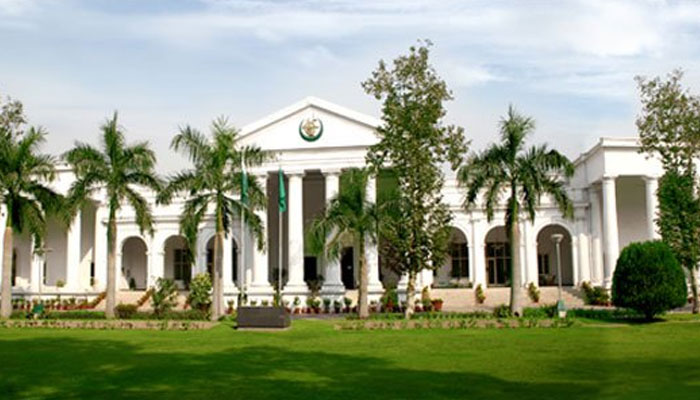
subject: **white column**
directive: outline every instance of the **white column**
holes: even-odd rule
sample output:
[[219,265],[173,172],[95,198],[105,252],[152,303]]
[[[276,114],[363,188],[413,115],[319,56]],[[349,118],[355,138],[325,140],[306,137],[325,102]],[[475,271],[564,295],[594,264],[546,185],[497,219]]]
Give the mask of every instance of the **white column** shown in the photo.
[[[253,239],[251,234],[251,243],[253,246],[253,274],[251,288],[251,293],[272,294],[273,290],[269,282],[268,272],[269,270],[268,260],[270,243],[269,238],[269,233],[267,220],[268,216],[268,209],[266,207],[261,210],[256,210],[255,213],[260,219],[261,226],[263,227],[263,236],[264,247],[261,251],[257,246],[257,241]],[[255,176],[258,183],[267,195],[267,173]]]
[[537,287],[539,285],[539,281],[537,261],[537,234],[534,230],[533,224],[529,221],[524,221],[523,226],[523,230],[524,254],[523,258],[525,275],[523,282],[526,288],[530,283],[534,283]]
[[612,278],[615,266],[619,253],[619,242],[616,203],[616,194],[615,177],[611,176],[604,176],[602,185],[603,189],[603,227],[604,233],[603,237],[604,243],[604,277],[603,284],[605,288],[610,288],[612,283]]
[[79,210],[67,232],[66,251],[66,289],[71,290],[77,290],[79,286],[79,280],[81,244],[81,212]]
[[[372,243],[367,237],[365,240],[365,251],[369,277],[368,278],[368,293],[383,293],[383,287],[379,277],[380,273],[379,264],[378,246],[377,243]],[[370,176],[367,181],[366,192],[366,200],[371,203],[376,203],[376,179],[374,176]]]
[[[322,258],[325,266],[324,273],[324,281],[322,289],[323,293],[331,295],[341,295],[345,293],[345,288],[341,276],[340,255],[338,258],[331,260],[324,257]],[[325,204],[327,208],[330,202],[338,193],[340,188],[339,179],[341,171],[340,169],[331,169],[327,170],[323,170],[322,172],[325,178]]]
[[307,286],[304,280],[304,234],[303,211],[303,171],[296,171],[294,172],[288,172],[289,178],[288,203],[288,270],[288,281],[284,292],[291,293],[306,293]]
[[592,186],[589,190],[590,214],[591,223],[590,236],[590,252],[591,262],[590,266],[591,274],[591,282],[595,285],[602,285],[603,279],[603,273],[602,240],[602,228],[601,223],[602,217],[600,191],[597,187]]
[[233,243],[234,243],[232,235],[225,236],[222,252],[222,284],[224,292],[230,292],[235,288],[235,284],[233,280]]
[[582,218],[576,220],[576,234],[578,238],[577,242],[578,244],[578,280],[574,280],[574,285],[578,285],[583,282],[592,280],[591,276],[592,274],[590,260],[589,237],[586,232],[585,226],[586,228],[585,220]]
[[658,213],[658,203],[656,194],[658,186],[658,180],[656,177],[648,176],[644,178],[645,182],[646,204],[647,231],[647,235],[650,240],[660,238],[660,234],[656,230],[656,220]]
[[484,289],[487,287],[485,250],[485,222],[480,219],[476,218],[472,220],[472,240],[470,241],[471,247],[471,255],[470,259],[473,259],[473,279],[474,288],[481,284]]
[[42,291],[43,285],[43,273],[44,257],[35,253],[31,250],[29,254],[30,258],[30,288],[33,293],[38,293]]
[[100,205],[96,205],[95,230],[95,283],[96,281],[95,289],[99,291],[106,289],[107,275],[107,232],[106,219],[108,215],[108,210],[106,205]]

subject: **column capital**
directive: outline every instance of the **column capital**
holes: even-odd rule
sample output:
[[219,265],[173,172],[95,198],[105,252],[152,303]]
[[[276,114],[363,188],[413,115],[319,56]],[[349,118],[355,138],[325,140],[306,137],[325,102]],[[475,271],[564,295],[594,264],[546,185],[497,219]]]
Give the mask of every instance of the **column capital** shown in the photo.
[[658,181],[659,177],[655,175],[645,175],[641,177],[647,184],[652,183],[654,183]]
[[339,167],[336,167],[332,168],[325,168],[321,169],[321,173],[325,176],[336,176],[341,174],[343,170],[343,169]]
[[302,177],[305,175],[306,171],[303,169],[291,169],[287,170],[282,170],[284,175],[292,177]]

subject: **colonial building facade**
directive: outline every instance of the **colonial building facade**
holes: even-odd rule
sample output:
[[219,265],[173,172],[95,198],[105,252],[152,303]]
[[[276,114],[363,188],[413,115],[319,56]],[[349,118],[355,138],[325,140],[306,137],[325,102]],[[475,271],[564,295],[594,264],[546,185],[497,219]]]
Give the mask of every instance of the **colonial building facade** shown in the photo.
[[[266,227],[264,251],[257,249],[249,231],[242,239],[240,226],[234,226],[224,245],[224,297],[235,301],[243,284],[250,299],[271,300],[281,257],[284,274],[284,294],[288,298],[308,296],[307,280],[322,281],[321,294],[336,298],[344,296],[357,288],[358,250],[348,241],[339,260],[325,260],[310,253],[304,241],[305,230],[314,218],[322,213],[326,202],[342,189],[341,176],[344,169],[364,166],[367,148],[378,140],[374,131],[381,122],[376,119],[316,98],[308,98],[243,128],[241,132],[241,145],[254,144],[275,154],[274,160],[248,172],[267,189],[268,209],[259,213]],[[636,138],[601,138],[596,145],[575,160],[575,174],[568,183],[569,193],[574,202],[573,219],[564,219],[555,204],[543,197],[534,222],[522,221],[522,242],[519,247],[524,264],[522,281],[541,286],[557,285],[557,268],[552,234],[561,233],[561,277],[564,285],[577,286],[585,281],[609,288],[619,250],[629,243],[658,237],[654,223],[657,204],[655,192],[662,169],[659,162],[640,154]],[[106,220],[107,208],[103,197],[98,194],[78,214],[69,230],[50,219],[45,244],[40,253],[34,253],[31,238],[17,234],[13,250],[13,292],[15,296],[34,297],[61,294],[65,296],[93,296],[105,289],[107,272]],[[153,207],[155,233],[151,236],[140,233],[131,210],[125,206],[118,216],[117,261],[118,288],[122,291],[138,291],[154,285],[158,277],[172,278],[184,289],[194,274],[206,271],[211,266],[214,230],[211,219],[202,225],[194,265],[188,263],[187,250],[178,225],[182,199],[167,206],[156,205],[154,193],[145,193]],[[503,209],[499,210],[491,222],[479,207],[468,210],[463,209],[464,188],[458,187],[453,175],[448,175],[444,189],[444,198],[454,214],[450,258],[436,271],[425,271],[418,276],[419,287],[466,288],[480,284],[485,289],[508,285],[510,254],[503,225]],[[381,261],[377,245],[367,243],[366,254],[369,266],[369,291],[375,298],[388,286],[404,287],[406,282]],[[283,171],[289,209],[280,217],[277,206],[279,168]],[[71,169],[59,165],[55,188],[65,194],[74,179]],[[369,179],[368,196],[375,201],[382,179]]]

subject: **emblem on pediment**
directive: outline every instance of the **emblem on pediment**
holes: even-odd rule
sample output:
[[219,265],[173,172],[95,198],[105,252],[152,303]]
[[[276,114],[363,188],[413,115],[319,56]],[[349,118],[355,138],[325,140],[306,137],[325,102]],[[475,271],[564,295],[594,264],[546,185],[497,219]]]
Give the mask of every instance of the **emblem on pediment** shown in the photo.
[[311,142],[319,139],[323,132],[323,125],[322,121],[318,118],[314,117],[303,118],[299,125],[299,133],[302,138],[307,141]]

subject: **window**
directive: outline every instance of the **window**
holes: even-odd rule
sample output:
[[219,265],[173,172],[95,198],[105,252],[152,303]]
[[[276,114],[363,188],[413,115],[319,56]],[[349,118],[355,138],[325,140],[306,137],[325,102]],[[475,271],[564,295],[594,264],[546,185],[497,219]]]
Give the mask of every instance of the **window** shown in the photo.
[[451,278],[457,278],[455,279],[465,278],[469,278],[469,254],[468,247],[466,243],[451,243],[450,253],[451,257]]
[[550,271],[549,254],[538,254],[538,271],[539,275],[549,275]]
[[508,285],[510,281],[511,258],[510,251],[510,247],[507,242],[495,242],[486,244],[486,256],[488,279],[488,285]]
[[175,280],[180,280],[188,283],[191,279],[191,274],[190,257],[188,249],[175,249],[174,252],[173,268]]

